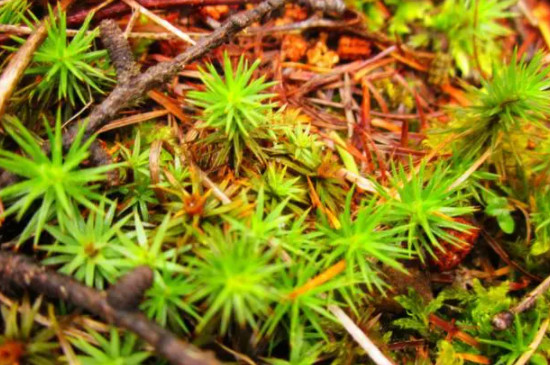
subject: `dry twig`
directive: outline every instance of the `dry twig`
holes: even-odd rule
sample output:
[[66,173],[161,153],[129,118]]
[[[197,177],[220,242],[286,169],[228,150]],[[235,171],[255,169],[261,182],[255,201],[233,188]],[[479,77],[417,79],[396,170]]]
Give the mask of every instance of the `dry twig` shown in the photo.
[[530,359],[537,349],[541,343],[545,336],[548,329],[550,323],[550,319],[546,318],[540,327],[532,343],[528,346],[528,350],[524,352],[520,358],[516,361],[514,365],[524,365],[528,363]]
[[212,354],[203,352],[192,345],[179,340],[171,333],[155,323],[150,321],[141,313],[135,310],[140,298],[152,281],[152,270],[147,267],[139,267],[124,277],[106,293],[97,291],[78,282],[68,276],[49,271],[43,267],[34,263],[24,255],[5,252],[0,252],[0,276],[2,284],[14,286],[21,289],[28,289],[52,298],[57,298],[69,302],[98,316],[110,323],[132,331],[154,347],[156,352],[167,359],[173,364],[184,365],[215,365],[219,364]]
[[504,330],[508,328],[513,322],[514,316],[532,308],[534,306],[536,299],[550,288],[550,276],[543,281],[534,289],[530,292],[515,306],[509,310],[499,313],[493,317],[492,321],[493,327],[497,330]]
[[[232,15],[221,27],[201,39],[172,60],[160,63],[143,72],[139,72],[137,65],[131,56],[130,48],[125,37],[114,21],[110,20],[102,22],[101,31],[102,39],[111,56],[118,73],[118,84],[105,100],[93,109],[88,119],[87,128],[84,139],[89,138],[107,124],[119,111],[135,102],[149,91],[164,84],[184,69],[186,65],[210,52],[225,42],[246,27],[268,15],[274,10],[279,8],[290,0],[265,0],[253,9]],[[322,6],[323,10],[339,11],[344,8],[341,0],[306,0],[309,5],[315,7]],[[105,163],[109,158],[96,142],[90,147],[91,157],[91,162],[97,165]],[[80,127],[79,123],[75,123],[63,134],[63,142],[65,149],[71,145]],[[0,176],[0,187],[6,186],[16,180],[14,176],[4,171]],[[44,149],[48,150],[49,146],[45,144]],[[116,176],[112,180],[116,181]]]
[[194,45],[196,42],[191,39],[189,35],[183,32],[178,28],[167,21],[161,17],[152,12],[134,0],[122,0],[127,4],[133,8],[137,12],[143,14],[151,20],[164,28],[175,35],[179,38],[186,42]]
[[351,319],[342,309],[334,305],[330,305],[329,310],[335,315],[346,330],[363,349],[373,361],[376,365],[394,365],[394,363],[385,356],[380,350],[367,336]]

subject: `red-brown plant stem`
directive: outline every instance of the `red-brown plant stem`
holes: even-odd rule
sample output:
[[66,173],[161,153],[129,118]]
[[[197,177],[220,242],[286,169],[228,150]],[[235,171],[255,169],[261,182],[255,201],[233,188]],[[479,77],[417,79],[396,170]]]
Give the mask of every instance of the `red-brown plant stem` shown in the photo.
[[82,284],[68,276],[47,270],[43,267],[34,263],[24,255],[5,252],[0,252],[0,284],[16,287],[22,289],[28,289],[51,298],[61,299],[96,315],[110,323],[132,331],[154,347],[155,351],[173,364],[180,365],[219,365],[214,356],[178,339],[171,333],[148,319],[140,312],[133,310],[131,303],[120,303],[121,301],[128,302],[128,298],[135,300],[141,296],[148,285],[152,282],[152,271],[147,267],[139,267],[118,283],[107,293],[97,291]]
[[[204,6],[227,5],[238,5],[248,3],[252,4],[261,2],[261,0],[135,0],[141,5],[150,9],[164,9],[191,6]],[[131,12],[131,7],[124,3],[114,3],[98,11],[94,16],[94,20],[98,21],[109,18],[113,18]],[[90,9],[79,9],[67,17],[68,24],[73,25],[81,24],[89,14]]]

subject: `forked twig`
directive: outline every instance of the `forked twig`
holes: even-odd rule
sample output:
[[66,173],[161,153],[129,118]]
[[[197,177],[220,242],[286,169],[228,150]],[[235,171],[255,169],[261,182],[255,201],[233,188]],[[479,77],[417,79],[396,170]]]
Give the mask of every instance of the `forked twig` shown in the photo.
[[28,289],[52,298],[61,299],[86,310],[102,318],[110,323],[127,329],[135,333],[152,346],[158,354],[169,360],[171,364],[184,365],[218,365],[219,363],[211,353],[204,352],[192,345],[181,341],[168,331],[148,319],[141,313],[135,309],[144,293],[152,283],[152,270],[147,267],[139,267],[125,276],[105,293],[88,287],[78,282],[69,276],[50,271],[32,261],[24,255],[5,252],[0,252],[0,281],[5,285],[9,285],[24,289]]
[[[159,63],[142,73],[133,74],[123,78],[119,76],[119,82],[115,88],[104,101],[93,109],[89,117],[85,138],[89,137],[100,129],[122,109],[130,105],[141,97],[145,96],[148,91],[164,84],[168,81],[192,61],[201,57],[222,44],[238,32],[283,5],[287,0],[266,0],[253,9],[233,15],[219,28],[201,39],[172,60]],[[121,45],[127,42],[121,31],[109,33],[102,32],[102,38],[111,55],[115,53],[109,44]],[[77,134],[79,125],[75,125],[67,130],[63,137],[64,146],[69,147]],[[112,28],[113,20],[102,21],[102,29]],[[117,68],[121,66],[123,62],[114,62]],[[115,38],[107,41],[110,37]]]

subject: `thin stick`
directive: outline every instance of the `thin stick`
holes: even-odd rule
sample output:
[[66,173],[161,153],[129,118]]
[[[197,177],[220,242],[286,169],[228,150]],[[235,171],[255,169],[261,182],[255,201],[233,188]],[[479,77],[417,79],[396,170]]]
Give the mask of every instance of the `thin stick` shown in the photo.
[[222,204],[227,205],[232,203],[232,200],[210,179],[206,173],[199,168],[192,162],[192,168],[195,168],[199,175],[199,177],[204,186],[210,189],[216,198],[222,202]]
[[544,321],[538,331],[533,341],[529,346],[529,349],[525,352],[522,355],[515,363],[514,365],[524,365],[528,362],[539,346],[546,334],[548,327],[550,323],[550,319],[548,318],[544,320]]
[[169,111],[164,109],[165,110],[157,110],[145,113],[138,114],[127,117],[122,118],[111,122],[98,131],[98,135],[99,134],[116,129],[127,126],[140,123],[161,117],[169,114]]
[[133,13],[132,14],[124,32],[124,37],[127,38],[128,38],[130,33],[131,33],[134,26],[136,22],[139,18],[140,14],[141,14],[140,9],[134,9]]
[[190,36],[183,32],[178,28],[173,25],[169,22],[152,12],[138,3],[134,0],[122,0],[127,4],[132,7],[135,11],[139,11],[139,12],[147,17],[151,20],[174,34],[179,38],[188,43],[194,46],[196,43]]
[[[45,17],[33,33],[15,54],[6,67],[0,78],[0,120],[6,109],[8,102],[24,72],[31,61],[35,52],[46,37],[48,32],[48,22],[50,21],[49,17]],[[74,0],[63,0],[59,6],[62,11],[64,11],[71,5]],[[54,15],[58,12],[54,11]]]
[[[124,34],[125,38],[141,38],[155,40],[167,40],[171,39],[178,38],[175,34],[168,32],[129,32]],[[34,30],[27,26],[4,24],[0,24],[0,33],[26,35],[34,33]],[[186,34],[193,37],[201,37],[209,33],[199,32],[187,32]],[[75,29],[67,29],[66,33],[68,37],[72,37],[76,35],[79,31]],[[86,31],[85,34],[89,35],[93,31]],[[138,13],[136,11],[134,14]]]
[[526,311],[530,309],[534,306],[536,299],[550,288],[550,276],[543,281],[534,289],[529,293],[515,306],[509,310],[500,313],[494,316],[492,320],[493,327],[497,330],[504,330],[509,327],[512,323],[515,315]]
[[[344,178],[350,182],[357,185],[361,189],[368,192],[373,193],[379,193],[374,183],[366,178],[344,168],[340,168],[337,173],[339,177],[340,176]],[[384,187],[381,188],[384,189]]]
[[385,356],[380,350],[368,337],[351,319],[342,309],[335,305],[329,305],[328,308],[337,318],[346,330],[365,351],[375,364],[380,365],[396,365],[392,361]]
[[62,299],[88,311],[102,318],[108,322],[127,329],[135,333],[154,347],[155,351],[173,364],[182,365],[218,365],[219,363],[212,354],[203,352],[192,345],[179,340],[171,333],[148,319],[141,313],[130,308],[130,304],[134,306],[138,303],[129,303],[129,298],[133,299],[142,296],[147,287],[152,281],[152,271],[147,267],[139,267],[119,281],[107,294],[97,291],[78,282],[71,277],[47,270],[42,266],[34,263],[24,255],[5,252],[0,252],[0,279],[3,283],[23,289],[28,289],[52,298]]
[[464,173],[447,188],[447,192],[451,191],[459,186],[469,178],[491,155],[493,150],[489,149],[488,150],[468,168]]

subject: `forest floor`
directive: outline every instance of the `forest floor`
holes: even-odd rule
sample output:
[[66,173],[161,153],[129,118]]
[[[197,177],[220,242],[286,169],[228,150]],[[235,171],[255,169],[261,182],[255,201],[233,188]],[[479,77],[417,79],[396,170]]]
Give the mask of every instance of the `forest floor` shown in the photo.
[[114,0],[61,1],[1,0],[0,15],[0,365],[97,364],[129,365],[140,364],[436,364],[548,364],[550,359],[549,311],[550,261],[550,2],[529,0]]

